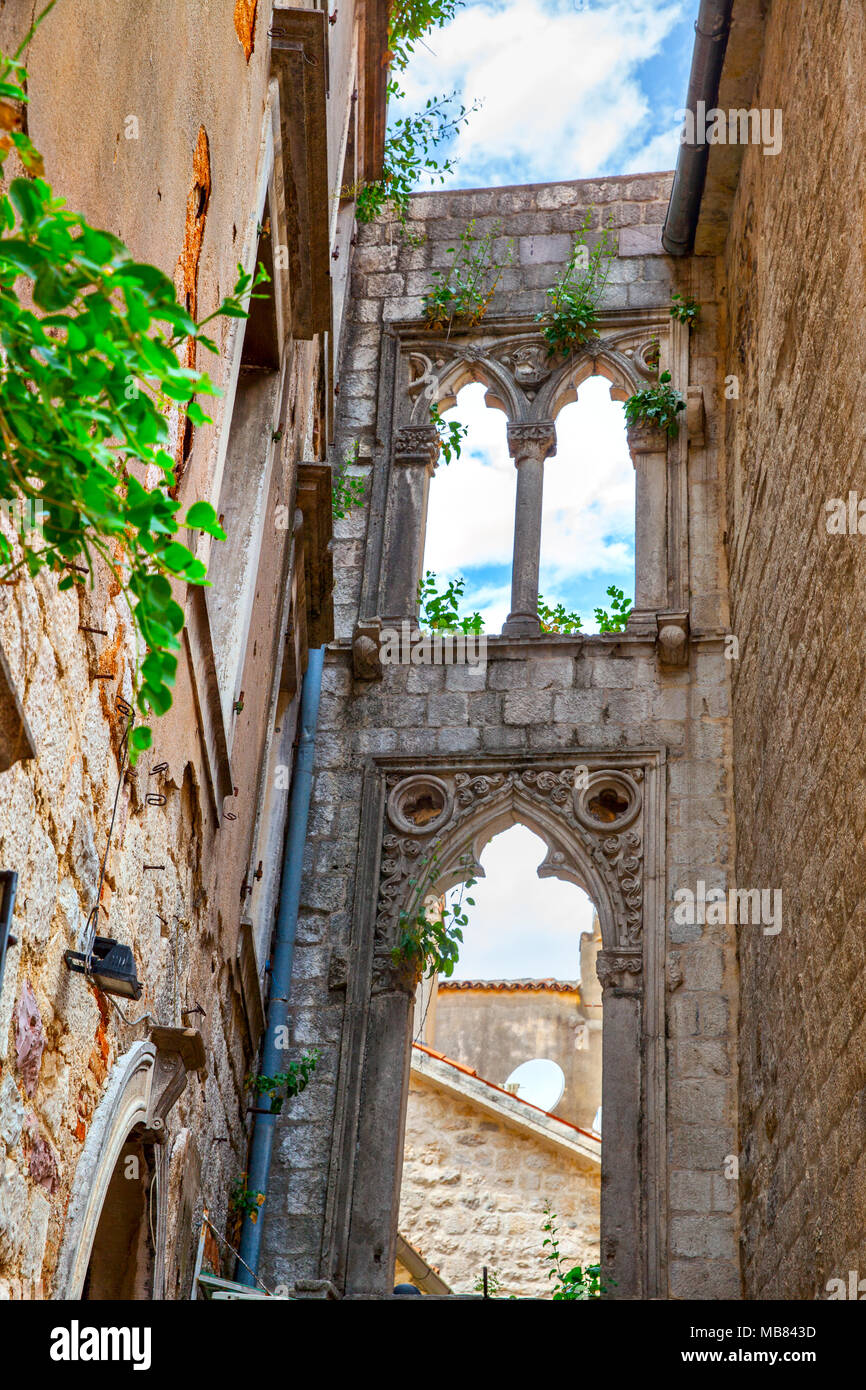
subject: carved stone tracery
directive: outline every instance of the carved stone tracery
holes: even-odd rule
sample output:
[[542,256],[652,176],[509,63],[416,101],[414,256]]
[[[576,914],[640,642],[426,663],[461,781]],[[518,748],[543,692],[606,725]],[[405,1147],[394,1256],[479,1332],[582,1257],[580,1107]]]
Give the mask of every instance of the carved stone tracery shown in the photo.
[[[477,861],[484,843],[508,823],[525,823],[545,840],[549,851],[539,870],[540,876],[558,876],[586,887],[608,927],[605,947],[612,961],[628,961],[608,968],[610,980],[623,971],[634,977],[641,972],[643,943],[643,768],[596,768],[579,791],[575,786],[575,774],[585,766],[573,758],[564,766],[521,766],[506,771],[390,773],[386,779],[387,803],[380,867],[374,953],[375,987],[411,991],[416,981],[394,967],[391,953],[399,938],[399,915],[424,895],[425,878],[439,894],[466,878],[484,873]],[[615,819],[610,823],[585,811],[600,789],[616,789]],[[429,829],[406,815],[407,805],[430,815]]]

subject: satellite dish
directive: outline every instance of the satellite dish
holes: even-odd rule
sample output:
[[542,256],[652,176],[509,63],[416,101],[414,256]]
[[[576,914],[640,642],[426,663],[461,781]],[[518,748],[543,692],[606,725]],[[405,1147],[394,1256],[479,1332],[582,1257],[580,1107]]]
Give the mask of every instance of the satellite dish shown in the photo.
[[521,1099],[545,1111],[553,1111],[563,1096],[565,1086],[565,1077],[562,1069],[556,1062],[546,1058],[538,1058],[524,1062],[512,1071],[505,1083],[505,1089],[515,1094]]

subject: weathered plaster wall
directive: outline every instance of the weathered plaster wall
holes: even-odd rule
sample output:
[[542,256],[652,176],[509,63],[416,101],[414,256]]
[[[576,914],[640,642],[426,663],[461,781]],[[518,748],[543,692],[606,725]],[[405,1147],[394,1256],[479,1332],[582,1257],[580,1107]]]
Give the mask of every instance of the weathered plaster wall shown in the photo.
[[775,937],[741,931],[740,1123],[744,1279],[748,1298],[826,1298],[826,1283],[866,1264],[866,1143],[863,1058],[866,1046],[863,891],[866,820],[862,614],[866,577],[864,536],[827,534],[827,501],[863,493],[864,323],[866,304],[863,252],[866,176],[861,125],[866,89],[862,58],[866,37],[863,8],[841,0],[769,7],[759,83],[752,105],[784,111],[783,144],[776,158],[747,147],[719,281],[726,311],[723,373],[737,375],[741,395],[724,404],[732,630],[739,638],[740,658],[732,664],[738,883],[783,891],[783,927]]
[[532,1138],[412,1074],[410,1088],[399,1221],[399,1231],[457,1293],[472,1293],[485,1265],[501,1278],[501,1296],[548,1297],[552,1288],[542,1250],[545,1201],[549,1201],[558,1218],[558,1233],[565,1266],[598,1262],[600,1176],[598,1165]]
[[[282,1120],[265,1235],[265,1269],[278,1281],[331,1274],[322,1254],[338,1063],[342,1037],[345,980],[328,973],[350,942],[361,825],[362,770],[378,755],[398,754],[417,761],[442,753],[468,759],[483,753],[664,748],[667,801],[666,847],[670,992],[667,1005],[669,1288],[673,1297],[737,1297],[739,1286],[734,1185],[723,1178],[725,1156],[736,1151],[735,1041],[736,987],[733,932],[725,926],[676,926],[669,907],[674,889],[705,882],[726,886],[731,871],[730,772],[727,672],[720,635],[726,629],[725,576],[714,452],[716,421],[710,415],[706,447],[691,450],[689,471],[692,652],[688,670],[660,672],[653,643],[633,636],[489,641],[487,669],[386,666],[383,681],[354,681],[349,640],[356,620],[368,518],[363,510],[338,523],[336,557],[337,643],[327,653],[314,796],[291,999],[296,1041],[323,1050],[315,1081]],[[712,266],[697,262],[682,270],[658,253],[670,179],[667,175],[522,188],[421,195],[413,200],[412,225],[427,236],[421,246],[407,246],[389,223],[360,229],[354,264],[350,332],[341,371],[337,445],[341,455],[355,438],[380,468],[375,409],[380,349],[391,324],[418,315],[431,266],[444,264],[446,249],[474,215],[480,231],[501,217],[504,234],[517,238],[517,254],[494,297],[484,327],[502,313],[533,313],[544,306],[544,291],[569,254],[572,233],[591,204],[596,225],[610,212],[620,233],[620,257],[613,267],[603,307],[661,308],[666,317],[671,289],[684,288],[706,302],[705,319],[691,346],[691,381],[710,388],[716,375]]]

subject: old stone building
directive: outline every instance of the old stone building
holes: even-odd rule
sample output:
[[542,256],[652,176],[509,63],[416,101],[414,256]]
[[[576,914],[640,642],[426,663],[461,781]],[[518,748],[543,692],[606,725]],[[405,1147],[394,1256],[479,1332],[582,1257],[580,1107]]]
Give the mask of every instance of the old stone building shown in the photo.
[[[388,1297],[397,1259],[432,1292],[444,1292],[447,1230],[419,1200],[405,1230],[399,1202],[410,1085],[425,1092],[431,1127],[456,1110],[464,1132],[557,1155],[561,1211],[600,1192],[600,1258],[614,1299],[814,1299],[865,1263],[862,654],[856,599],[864,584],[860,490],[864,303],[863,8],[853,0],[700,0],[687,105],[692,115],[675,172],[414,194],[407,233],[392,211],[357,226],[350,190],[382,168],[388,7],[368,0],[335,11],[221,0],[206,9],[145,7],[132,27],[114,4],[67,0],[29,45],[30,130],[58,192],[169,273],[199,316],[217,305],[238,263],[271,267],[271,290],[246,320],[218,323],[220,398],[213,427],[172,416],[180,495],[211,498],[235,539],[211,560],[212,589],[190,591],[174,704],[133,773],[123,765],[123,704],[132,694],[130,616],[106,580],[76,596],[45,575],[0,589],[0,866],[14,911],[0,1004],[0,1271],[5,1297],[188,1297],[203,1207],[212,1222],[208,1259],[230,1277],[228,1193],[247,1170],[263,1184],[259,1222],[242,1221],[244,1248],[263,1282],[311,1298]],[[520,823],[547,846],[539,873],[583,887],[598,911],[604,1132],[600,1161],[556,1119],[531,1127],[518,1098],[484,1097],[486,1080],[411,1047],[419,971],[400,943],[421,892],[436,901],[477,870],[486,843]],[[667,372],[685,404],[676,438],[644,422],[628,428],[636,497],[634,606],[625,630],[594,636],[543,633],[537,615],[544,471],[557,448],[557,417],[591,376],[623,402]],[[430,405],[445,411],[468,382],[481,383],[516,465],[511,613],[473,665],[445,638],[438,660],[382,660],[386,634],[416,629],[428,500],[443,464]],[[569,356],[548,355],[537,320],[586,214],[616,239],[597,334]],[[515,248],[480,322],[430,326],[422,301],[469,222]],[[63,959],[85,943],[94,912],[108,936],[131,947],[143,998],[119,1008]],[[315,1077],[279,1118],[251,1114],[246,1072],[276,1064],[277,1031],[288,1024],[290,1058],[317,1048]],[[332,521],[331,474],[348,456],[367,485],[363,505]],[[0,6],[0,48],[12,50],[26,25],[14,5]],[[699,306],[692,324],[670,314],[674,293]],[[94,64],[110,69],[94,120]],[[521,1229],[511,1267],[529,1258]],[[304,803],[315,732],[311,807]]]
[[[46,17],[27,49],[30,135],[43,155],[47,178],[72,207],[125,240],[134,257],[164,269],[197,319],[213,311],[234,283],[237,265],[265,264],[272,279],[247,320],[220,318],[212,374],[221,391],[210,426],[171,416],[180,502],[209,497],[225,521],[232,540],[210,558],[211,589],[189,588],[173,709],[156,724],[154,747],[130,772],[124,748],[135,655],[129,611],[106,570],[93,587],[62,594],[49,574],[0,588],[0,869],[18,876],[0,1007],[0,1285],[6,1298],[188,1297],[203,1208],[209,1213],[208,1259],[217,1272],[235,1273],[226,1238],[230,1193],[247,1169],[253,1098],[244,1086],[262,1041],[300,698],[309,653],[332,637],[331,484],[327,462],[353,215],[342,190],[377,171],[384,131],[384,5],[345,4],[335,25],[315,6],[275,7],[265,2],[139,7],[133,24],[124,6],[68,0]],[[65,951],[87,952],[95,913],[99,935],[131,949],[142,998],[116,1001],[66,966]],[[30,24],[32,6],[0,5],[0,49],[13,52]]]

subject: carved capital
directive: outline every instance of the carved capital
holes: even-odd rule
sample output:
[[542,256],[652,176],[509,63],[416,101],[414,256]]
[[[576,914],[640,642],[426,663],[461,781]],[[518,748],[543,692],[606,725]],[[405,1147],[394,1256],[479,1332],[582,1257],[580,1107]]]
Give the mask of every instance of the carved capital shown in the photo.
[[394,447],[394,463],[405,466],[417,465],[434,468],[440,452],[440,442],[438,433],[434,425],[409,425],[397,430]]
[[628,447],[634,463],[637,456],[649,454],[666,454],[668,437],[665,430],[645,422],[639,422],[628,426],[627,431]]
[[642,994],[642,987],[638,978],[642,973],[643,964],[641,949],[633,950],[621,949],[603,950],[599,952],[596,962],[597,975],[604,991],[611,989],[620,994]]
[[541,462],[556,453],[556,437],[555,424],[552,420],[527,423],[507,423],[507,439],[510,456],[514,458],[517,466],[526,458]]
[[409,962],[401,959],[395,962],[390,953],[386,954],[376,951],[373,960],[372,983],[371,992],[373,996],[384,994],[402,993],[414,997],[422,974],[416,962]]

